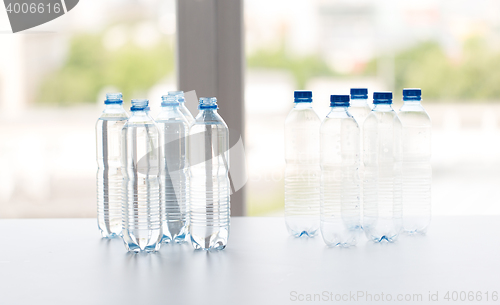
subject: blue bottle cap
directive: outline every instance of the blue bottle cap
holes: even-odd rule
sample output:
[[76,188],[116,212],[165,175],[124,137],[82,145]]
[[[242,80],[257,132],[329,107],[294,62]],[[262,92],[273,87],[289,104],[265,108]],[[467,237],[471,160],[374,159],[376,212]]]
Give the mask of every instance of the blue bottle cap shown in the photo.
[[294,103],[308,103],[312,102],[312,91],[294,91]]
[[199,107],[198,107],[200,110],[205,109],[218,109],[217,103],[217,99],[214,97],[203,97],[199,99]]
[[181,103],[185,102],[184,91],[170,91],[169,90],[168,95],[175,96],[177,99],[179,103]]
[[373,103],[376,104],[392,104],[392,92],[374,92],[373,95]]
[[162,98],[161,106],[163,107],[170,106],[179,106],[179,102],[177,96],[173,95],[170,95],[170,91],[168,95],[163,95]]
[[123,97],[122,93],[107,93],[106,96],[105,104],[122,104],[123,102]]
[[350,98],[349,95],[331,95],[330,98],[330,107],[349,107],[349,102]]
[[351,99],[367,99],[368,97],[368,92],[367,88],[351,88],[350,91]]
[[148,107],[149,101],[148,99],[132,99],[132,102],[131,100],[132,105],[130,109],[132,111],[146,111]]
[[420,101],[421,99],[421,89],[417,88],[406,88],[404,89],[403,90],[403,101]]

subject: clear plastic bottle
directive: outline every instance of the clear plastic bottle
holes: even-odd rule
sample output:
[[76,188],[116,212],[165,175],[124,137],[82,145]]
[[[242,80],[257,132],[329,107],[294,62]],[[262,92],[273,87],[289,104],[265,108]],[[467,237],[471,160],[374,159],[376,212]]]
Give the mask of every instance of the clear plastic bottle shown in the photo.
[[176,97],[178,102],[179,102],[179,108],[182,114],[184,115],[188,122],[189,126],[190,126],[195,122],[195,118],[194,117],[185,105],[185,101],[184,92],[182,91],[172,91],[168,92],[168,95],[174,96]]
[[163,236],[161,218],[162,211],[160,201],[160,189],[159,178],[161,173],[160,163],[159,132],[153,120],[145,111],[149,101],[145,99],[133,99],[131,110],[132,114],[122,130],[123,155],[122,168],[124,174],[124,191],[122,211],[122,234],[127,250],[131,252],[154,252],[160,249],[161,240]]
[[230,215],[230,192],[229,169],[229,131],[226,124],[217,112],[218,107],[216,98],[200,98],[199,107],[200,111],[196,118],[195,122],[190,128],[188,144],[188,161],[190,165],[190,205],[189,209],[190,221],[189,230],[192,244],[195,249],[212,250],[221,250],[225,248],[229,237]]
[[399,111],[398,115],[402,124],[402,150],[403,154],[402,177],[403,226],[405,232],[409,234],[425,234],[431,219],[431,190],[432,170],[430,162],[431,154],[431,119],[421,104],[421,89],[403,89],[403,98],[404,104]]
[[173,240],[179,243],[186,241],[186,236],[188,232],[188,186],[187,145],[187,138],[189,130],[188,122],[184,115],[180,112],[178,99],[174,96],[166,95],[162,97],[161,110],[156,119],[156,123],[159,130],[160,139],[161,161],[161,174],[160,178],[161,192],[161,198],[163,213],[163,242],[169,242]]
[[369,114],[372,109],[368,101],[368,90],[365,88],[350,88],[350,101],[349,112],[356,120],[361,129],[362,128],[364,121]]
[[[357,122],[360,129],[360,160],[359,173],[360,182],[362,182],[364,178],[363,146],[363,124],[366,118],[370,113],[372,109],[368,102],[368,90],[365,88],[351,88],[350,91],[351,97],[349,111]],[[363,185],[364,184],[360,183],[360,210],[361,214],[360,221],[360,229],[362,229],[362,224],[361,222],[363,218]]]
[[304,235],[311,237],[316,235],[320,227],[320,135],[319,133],[321,121],[317,114],[312,107],[312,91],[294,91],[294,107],[288,115],[285,122],[285,159],[286,163],[285,176],[285,219],[288,232],[293,236],[299,237]]
[[373,94],[374,100],[374,107],[364,123],[364,159],[365,169],[363,190],[364,194],[363,228],[368,239],[377,242],[385,241],[393,242],[397,239],[402,228],[401,171],[402,161],[401,142],[402,130],[401,123],[396,113],[392,108],[392,92],[376,92]]
[[121,235],[122,228],[121,223],[122,189],[122,184],[123,176],[121,166],[121,155],[122,151],[121,142],[121,131],[127,120],[128,116],[123,107],[122,93],[111,93],[106,95],[105,108],[102,114],[96,123],[97,155],[97,162],[98,166],[97,177],[97,207],[98,227],[103,238],[113,238]]
[[331,110],[322,123],[320,129],[321,163],[321,232],[323,239],[328,246],[335,246],[348,247],[356,244],[360,232],[360,183],[358,173],[360,154],[360,130],[356,121],[348,111],[349,103],[349,95],[331,95]]

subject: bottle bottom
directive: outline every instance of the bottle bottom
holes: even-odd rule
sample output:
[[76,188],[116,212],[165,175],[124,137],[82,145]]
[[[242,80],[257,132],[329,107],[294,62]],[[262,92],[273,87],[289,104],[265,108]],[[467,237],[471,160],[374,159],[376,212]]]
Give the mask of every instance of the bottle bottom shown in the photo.
[[121,234],[111,233],[101,230],[100,231],[102,238],[113,239],[121,237]]
[[222,250],[226,247],[229,235],[229,226],[219,227],[201,227],[191,226],[190,230],[190,234],[191,243],[195,250]]
[[113,218],[110,220],[106,221],[103,217],[99,217],[98,220],[98,227],[100,231],[100,233],[103,238],[107,238],[111,239],[121,237],[122,232],[121,221],[121,214],[119,218]]
[[345,238],[339,238],[335,240],[328,240],[324,239],[326,245],[331,248],[336,248],[334,247],[343,248],[348,248],[356,245],[357,243],[357,239],[355,238],[351,238],[346,240]]
[[161,243],[163,243],[167,244],[172,243],[172,241],[177,244],[180,244],[185,243],[189,241],[189,235],[184,233],[173,237],[169,235],[163,235],[163,237],[161,241]]
[[285,219],[287,229],[290,235],[297,237],[303,237],[301,236],[310,237],[314,237],[317,235],[320,228],[320,221],[319,216],[317,217],[291,216],[286,216]]
[[403,230],[406,235],[425,235],[427,234],[428,226],[424,227],[418,228],[409,228],[405,227],[404,230]]
[[357,245],[357,241],[361,235],[361,228],[359,225],[347,226],[343,223],[339,223],[323,221],[321,223],[321,234],[326,245],[330,247],[349,247]]
[[427,232],[430,221],[430,217],[428,215],[427,217],[423,216],[417,216],[413,217],[407,216],[408,217],[403,217],[403,230],[406,235],[425,235]]
[[398,239],[399,235],[402,230],[402,226],[401,219],[384,218],[380,218],[365,217],[363,223],[363,229],[367,238],[372,241],[376,243],[385,242],[394,242]]
[[170,243],[173,241],[176,243],[184,243],[188,241],[189,230],[186,222],[174,221],[176,222],[163,221],[163,232],[162,243]]
[[144,252],[148,253],[152,253],[157,252],[160,248],[160,244],[162,243],[159,243],[155,245],[151,245],[147,246],[143,249],[136,244],[129,244],[125,243],[127,251],[129,252],[138,253]]
[[155,252],[159,250],[161,245],[161,238],[163,235],[161,229],[151,230],[130,230],[123,229],[123,240],[127,251],[136,253],[143,252]]
[[391,243],[396,242],[399,236],[399,233],[395,233],[381,234],[373,234],[367,231],[364,231],[367,233],[365,234],[368,239],[376,243],[380,243],[387,242]]

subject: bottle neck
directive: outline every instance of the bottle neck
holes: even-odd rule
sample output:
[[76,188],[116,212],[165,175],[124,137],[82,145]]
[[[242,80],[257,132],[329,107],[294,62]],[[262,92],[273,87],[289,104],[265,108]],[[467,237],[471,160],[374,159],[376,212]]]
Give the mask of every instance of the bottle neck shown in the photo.
[[403,100],[404,103],[403,104],[400,109],[400,111],[425,111],[422,105],[421,106],[421,101],[411,100]]
[[180,105],[176,104],[178,105],[166,105],[161,107],[160,112],[158,115],[158,118],[170,118],[182,115],[182,113],[180,110]]
[[114,104],[105,104],[105,109],[104,107],[103,113],[113,114],[120,113],[124,113],[126,112],[124,108],[122,103],[116,103]]
[[330,109],[331,112],[346,112],[348,111],[348,107],[346,106],[331,106]]
[[302,102],[298,103],[295,103],[294,105],[294,109],[305,109],[312,108],[312,103],[310,102]]
[[344,106],[331,106],[330,108],[330,112],[328,113],[326,117],[331,119],[334,118],[346,118],[350,117],[350,115],[348,111],[348,107]]
[[413,100],[403,100],[404,105],[413,106],[421,106],[421,101]]
[[149,117],[148,112],[149,111],[145,109],[143,110],[137,110],[131,111],[131,116],[136,117]]
[[164,110],[178,110],[180,106],[179,104],[175,105],[165,105],[163,106],[162,104],[161,108],[162,112]]
[[360,98],[352,98],[350,101],[350,106],[353,107],[359,107],[368,106],[368,99]]
[[105,110],[115,110],[124,109],[122,103],[116,103],[112,104],[105,104]]
[[217,109],[199,109],[200,111],[200,113],[205,114],[217,113]]
[[374,104],[373,112],[374,111],[380,111],[384,112],[393,111],[392,104]]
[[198,109],[200,110],[194,121],[199,123],[201,122],[208,123],[210,122],[215,123],[220,122],[223,120],[217,112],[217,109]]

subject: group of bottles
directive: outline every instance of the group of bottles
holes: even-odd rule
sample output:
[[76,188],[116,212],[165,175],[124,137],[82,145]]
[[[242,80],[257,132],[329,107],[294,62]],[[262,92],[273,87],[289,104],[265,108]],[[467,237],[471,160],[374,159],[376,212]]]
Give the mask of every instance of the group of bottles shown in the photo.
[[286,161],[285,184],[285,218],[288,231],[293,236],[314,236],[320,231],[327,246],[347,247],[356,244],[363,230],[368,240],[394,242],[402,231],[411,234],[425,234],[430,221],[431,177],[430,155],[431,121],[421,104],[421,89],[403,89],[403,105],[397,114],[391,106],[393,97],[391,92],[373,92],[373,110],[368,101],[368,90],[364,88],[353,88],[350,95],[331,95],[330,100],[330,111],[322,122],[312,107],[312,91],[294,91],[295,105],[285,121],[285,157]]
[[98,170],[97,179],[98,226],[104,238],[122,237],[128,252],[154,252],[160,249],[161,243],[190,241],[195,249],[220,250],[225,248],[229,234],[230,206],[228,168],[229,170],[229,132],[226,124],[217,112],[218,107],[216,98],[201,98],[199,102],[199,114],[194,118],[185,105],[184,94],[181,90],[162,96],[161,110],[155,121],[149,114],[149,101],[145,99],[132,99],[131,117],[124,111],[122,93],[106,94],[105,108],[96,125]]

